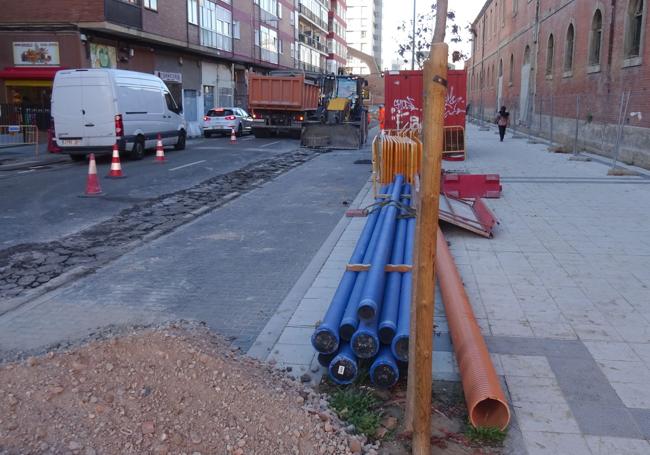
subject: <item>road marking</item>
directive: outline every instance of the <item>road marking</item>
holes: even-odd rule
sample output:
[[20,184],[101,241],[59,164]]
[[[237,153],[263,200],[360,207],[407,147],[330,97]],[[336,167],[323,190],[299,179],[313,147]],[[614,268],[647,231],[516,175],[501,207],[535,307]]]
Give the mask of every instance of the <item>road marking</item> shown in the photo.
[[196,161],[198,162],[189,163],[184,165],[169,169],[169,171],[173,171],[177,170],[191,166],[205,162],[207,160]]
[[282,141],[277,141],[273,142],[258,146],[261,148],[267,147],[272,145],[280,143]]
[[35,169],[28,169],[30,170],[26,170],[17,172],[17,174],[21,174],[34,172]]

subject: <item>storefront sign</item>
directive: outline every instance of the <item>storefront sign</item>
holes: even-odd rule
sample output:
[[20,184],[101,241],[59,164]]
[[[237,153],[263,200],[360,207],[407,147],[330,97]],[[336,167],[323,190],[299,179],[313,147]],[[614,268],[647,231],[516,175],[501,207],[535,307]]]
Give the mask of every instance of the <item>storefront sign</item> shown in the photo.
[[104,45],[91,43],[90,48],[91,68],[117,68],[116,48],[111,46]]
[[59,52],[59,46],[58,42],[13,42],[13,47],[14,65],[42,66],[49,65],[60,65]]
[[182,84],[182,75],[183,74],[179,73],[160,71],[155,71],[155,75],[161,79],[166,82],[170,82]]

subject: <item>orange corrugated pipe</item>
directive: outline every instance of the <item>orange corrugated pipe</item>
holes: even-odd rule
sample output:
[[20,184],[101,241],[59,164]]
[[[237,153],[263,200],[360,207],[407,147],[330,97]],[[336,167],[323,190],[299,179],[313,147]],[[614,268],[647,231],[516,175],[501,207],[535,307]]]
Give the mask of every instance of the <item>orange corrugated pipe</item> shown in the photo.
[[510,411],[486,345],[475,317],[457,269],[441,230],[438,228],[436,261],[435,266],[456,357],[459,368],[470,421],[474,427],[491,427],[503,430],[508,426],[510,419]]

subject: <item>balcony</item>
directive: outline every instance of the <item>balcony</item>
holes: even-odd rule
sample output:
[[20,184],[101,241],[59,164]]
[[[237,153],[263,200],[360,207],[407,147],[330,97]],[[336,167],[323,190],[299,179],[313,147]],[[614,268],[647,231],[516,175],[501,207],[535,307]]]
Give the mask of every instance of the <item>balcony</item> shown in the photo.
[[142,29],[142,9],[139,1],[134,4],[118,0],[104,0],[105,12],[106,21],[139,29]]
[[299,41],[319,51],[324,53],[328,53],[328,50],[326,45],[315,39],[311,37],[301,33],[300,35],[299,33]]
[[300,61],[299,60],[298,65],[297,65],[299,69],[304,69],[305,71],[316,72],[323,72],[323,70],[321,67],[315,66],[311,64]]
[[309,9],[301,3],[299,6],[299,14],[301,15],[320,28],[326,32],[327,30],[327,22],[324,21]]

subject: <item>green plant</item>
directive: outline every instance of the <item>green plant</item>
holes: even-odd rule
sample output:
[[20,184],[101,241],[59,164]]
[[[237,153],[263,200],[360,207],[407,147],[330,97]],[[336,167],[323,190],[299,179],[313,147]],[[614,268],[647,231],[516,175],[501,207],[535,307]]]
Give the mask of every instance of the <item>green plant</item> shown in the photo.
[[475,427],[470,423],[465,431],[465,435],[472,443],[492,445],[501,445],[504,441],[507,435],[507,432],[495,427]]
[[380,424],[381,413],[375,409],[379,402],[375,396],[369,391],[350,387],[345,389],[337,390],[331,394],[330,405],[341,419],[353,425],[358,432],[370,436],[374,435]]

